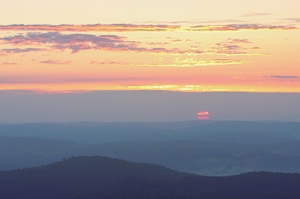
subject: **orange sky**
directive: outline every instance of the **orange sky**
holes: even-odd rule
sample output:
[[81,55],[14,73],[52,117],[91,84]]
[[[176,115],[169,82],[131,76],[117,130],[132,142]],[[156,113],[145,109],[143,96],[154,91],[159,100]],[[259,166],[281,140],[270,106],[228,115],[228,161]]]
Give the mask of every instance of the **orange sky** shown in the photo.
[[[79,4],[66,1],[62,3],[72,5],[65,17],[59,18],[65,11],[63,5],[57,9],[57,15],[52,12],[57,2],[46,2],[48,9],[34,0],[29,0],[25,11],[21,11],[18,2],[14,0],[6,5],[6,11],[0,15],[7,15],[5,19],[1,16],[0,25],[0,90],[32,90],[58,92],[91,91],[96,90],[160,90],[206,92],[222,91],[227,92],[300,92],[300,33],[299,28],[300,18],[294,7],[300,3],[297,1],[289,0],[285,7],[280,3],[267,4],[272,1],[261,1],[261,8],[257,8],[254,3],[248,3],[247,7],[232,0],[223,5],[226,11],[217,14],[210,3],[203,5],[190,5],[185,1],[173,1],[173,7],[165,11],[167,16],[150,16],[147,8],[155,8],[158,14],[164,12],[154,6],[168,6],[169,1],[161,2],[157,1],[140,3],[132,0],[123,5],[120,1],[115,0],[109,3],[104,3],[88,0],[90,4],[83,6],[84,10],[79,12]],[[212,13],[202,13],[197,16],[193,6],[206,6]],[[136,4],[143,4],[135,8],[141,12],[138,18],[133,19],[134,12],[125,17],[125,12],[131,11]],[[102,8],[105,4],[107,14],[97,15],[92,5],[98,6]],[[121,9],[113,15],[107,11],[114,9]],[[31,11],[31,15],[21,15],[26,11]],[[181,7],[182,12],[179,16],[175,14]],[[45,13],[41,16],[39,9],[43,9]]]

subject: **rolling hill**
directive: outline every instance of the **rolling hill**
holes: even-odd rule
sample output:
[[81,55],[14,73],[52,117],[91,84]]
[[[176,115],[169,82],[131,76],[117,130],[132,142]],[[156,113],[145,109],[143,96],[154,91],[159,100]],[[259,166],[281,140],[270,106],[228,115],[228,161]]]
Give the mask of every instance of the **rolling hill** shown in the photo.
[[134,163],[122,160],[96,156],[92,157],[82,157],[71,158],[44,166],[33,168],[0,172],[0,198],[21,199],[38,199],[69,198],[78,199],[87,198],[91,199],[96,198],[124,199],[129,198],[150,198],[161,199],[192,198],[227,199],[233,198],[238,199],[298,199],[300,194],[299,183],[300,185],[300,174],[294,174],[258,172],[225,177],[216,177],[200,176],[179,172],[160,166],[149,164]]
[[44,123],[22,124],[0,124],[0,170],[7,170],[44,165],[72,156],[91,155],[99,155],[113,157],[138,162],[144,162],[162,165],[173,169],[205,175],[212,175],[216,176],[231,175],[254,171],[289,172],[300,172],[300,123],[286,122],[251,122],[229,121],[190,121],[186,122],[164,123]]

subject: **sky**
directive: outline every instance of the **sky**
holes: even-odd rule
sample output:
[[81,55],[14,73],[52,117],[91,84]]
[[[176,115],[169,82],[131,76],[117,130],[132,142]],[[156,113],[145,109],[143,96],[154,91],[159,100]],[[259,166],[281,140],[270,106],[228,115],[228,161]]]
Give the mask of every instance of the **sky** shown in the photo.
[[[69,0],[26,0],[0,0],[0,88],[1,96],[6,96],[7,92],[18,93],[18,98],[26,98],[22,93],[29,91],[34,94],[32,100],[36,100],[38,96],[47,94],[49,99],[51,95],[75,93],[84,95],[88,92],[111,91],[169,91],[181,93],[190,93],[223,92],[228,94],[237,92],[248,93],[283,93],[294,99],[300,91],[300,28],[299,0],[288,0],[284,1],[262,0],[243,1],[239,0],[216,1],[174,0],[126,0],[112,0],[108,1],[98,0],[73,1]],[[206,111],[205,107],[201,107],[200,110]],[[86,120],[83,116],[80,120]]]
[[258,93],[196,92],[145,91],[97,91],[82,93],[69,93],[39,94],[29,91],[2,91],[0,94],[0,123],[17,123],[40,122],[79,122],[77,121],[90,122],[165,122],[188,121],[195,120],[199,117],[198,112],[202,112],[209,111],[210,120],[226,120],[249,121],[283,121],[300,122],[300,108],[299,104],[300,94],[298,93],[289,94],[283,93]]

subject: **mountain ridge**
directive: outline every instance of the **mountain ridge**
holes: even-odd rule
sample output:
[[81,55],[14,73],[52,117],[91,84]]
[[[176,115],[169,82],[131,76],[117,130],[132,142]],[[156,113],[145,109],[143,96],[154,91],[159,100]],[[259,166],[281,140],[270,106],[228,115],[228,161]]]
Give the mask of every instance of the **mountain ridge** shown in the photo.
[[255,199],[296,199],[300,194],[299,186],[300,180],[300,174],[284,173],[255,172],[225,177],[218,177],[200,176],[192,174],[179,172],[161,166],[150,164],[137,163],[105,157],[95,156],[81,156],[70,158],[44,166],[10,171],[0,172],[0,198],[21,199],[29,199],[71,198],[75,199],[88,198],[92,199],[100,198],[121,199],[138,198],[160,199],[183,198],[196,199],[200,198],[221,199],[231,199],[229,198],[242,199],[248,198]]

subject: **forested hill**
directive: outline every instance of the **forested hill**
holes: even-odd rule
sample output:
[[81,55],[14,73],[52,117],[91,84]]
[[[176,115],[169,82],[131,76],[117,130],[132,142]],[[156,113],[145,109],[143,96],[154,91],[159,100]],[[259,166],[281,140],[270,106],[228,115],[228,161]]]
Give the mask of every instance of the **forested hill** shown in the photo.
[[207,177],[178,172],[167,168],[155,165],[136,163],[104,157],[75,157],[45,166],[19,170],[0,172],[0,199],[54,199],[83,199],[87,198],[123,199],[143,198],[168,199],[206,198],[213,199],[288,199],[298,199],[300,195],[300,174],[293,174],[258,172],[226,177]]

